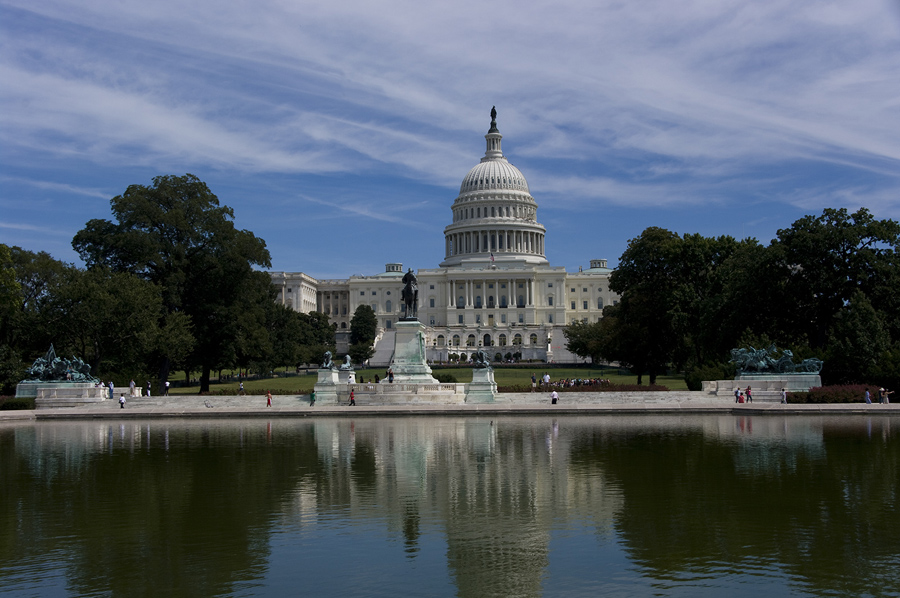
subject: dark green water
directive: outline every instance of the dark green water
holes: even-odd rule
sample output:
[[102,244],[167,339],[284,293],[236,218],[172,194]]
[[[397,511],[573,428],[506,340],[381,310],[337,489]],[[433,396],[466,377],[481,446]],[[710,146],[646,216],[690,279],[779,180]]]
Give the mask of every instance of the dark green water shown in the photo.
[[900,596],[900,418],[856,417],[611,416],[495,419],[451,418],[105,421],[0,425],[0,595],[5,596],[724,596]]

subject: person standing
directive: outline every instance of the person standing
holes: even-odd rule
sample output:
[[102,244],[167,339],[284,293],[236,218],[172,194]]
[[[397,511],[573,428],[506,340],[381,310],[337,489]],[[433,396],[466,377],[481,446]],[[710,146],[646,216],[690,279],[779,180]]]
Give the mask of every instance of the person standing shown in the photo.
[[315,392],[313,389],[310,394],[310,405],[311,407],[314,406],[315,402]]
[[267,398],[267,407],[271,407],[272,403],[272,398],[271,391],[267,390],[266,394]]
[[879,403],[884,405],[885,401],[885,390],[883,387],[879,389],[878,393]]
[[109,390],[109,398],[112,399],[114,398],[114,383],[111,379],[108,384]]
[[550,396],[551,400],[551,404],[557,404],[558,400],[559,400],[559,396],[556,390],[553,390]]
[[135,392],[136,386],[135,381],[131,378],[130,385],[130,396],[132,397],[136,397]]
[[749,384],[746,390],[746,402],[748,403],[752,403],[752,401],[751,388]]
[[783,404],[787,404],[787,396],[786,389],[782,387],[781,392],[781,403]]
[[549,386],[550,382],[550,378],[549,374],[545,372],[542,378],[542,380],[543,384]]
[[166,380],[164,384],[164,394],[165,396],[169,396],[169,390],[170,384],[169,380]]
[[146,395],[148,398],[151,397],[151,381],[149,380],[147,380],[146,385]]
[[126,400],[124,394],[125,393],[121,393],[119,399],[120,408],[123,409],[124,409],[125,404]]
[[735,403],[738,403],[739,401],[740,395],[740,391],[739,387],[734,389]]
[[867,404],[871,404],[870,392],[868,388],[866,388],[864,397],[866,405]]
[[393,383],[394,379],[394,374],[392,368],[388,370],[388,379],[389,383]]
[[349,400],[349,406],[356,406],[354,391],[352,390],[351,389]]
[[536,386],[536,377],[534,373],[532,373],[531,380],[531,392],[535,392]]

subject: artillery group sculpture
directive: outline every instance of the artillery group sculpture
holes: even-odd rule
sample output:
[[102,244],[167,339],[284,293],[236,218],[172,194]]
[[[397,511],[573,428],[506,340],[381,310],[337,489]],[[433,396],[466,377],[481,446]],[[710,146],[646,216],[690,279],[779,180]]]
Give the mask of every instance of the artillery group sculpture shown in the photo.
[[801,363],[797,364],[793,362],[793,353],[787,349],[779,351],[774,344],[767,348],[755,349],[752,345],[748,348],[732,349],[730,361],[736,365],[738,374],[817,374],[821,371],[823,364],[822,360],[815,358],[804,359]]

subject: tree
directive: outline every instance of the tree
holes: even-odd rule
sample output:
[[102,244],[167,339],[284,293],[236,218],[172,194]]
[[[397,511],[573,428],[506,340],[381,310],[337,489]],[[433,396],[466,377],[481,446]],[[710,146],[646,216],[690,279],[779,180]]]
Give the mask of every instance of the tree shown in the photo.
[[891,220],[876,220],[864,207],[850,215],[846,209],[825,209],[820,217],[806,216],[794,222],[791,228],[779,230],[769,249],[772,253],[770,275],[784,281],[784,295],[779,306],[783,315],[779,324],[797,338],[806,337],[814,349],[824,349],[835,320],[857,291],[864,293],[871,303],[887,316],[887,325],[894,339],[900,332],[900,298],[896,290],[900,280],[900,224]]
[[359,363],[363,363],[374,355],[373,345],[377,332],[377,318],[373,309],[368,305],[363,304],[358,306],[354,313],[350,323],[350,344],[349,353],[354,362]]
[[566,327],[563,332],[567,340],[566,348],[576,355],[583,358],[590,358],[594,364],[599,364],[602,360],[602,354],[601,347],[602,343],[601,334],[601,321],[590,323],[575,320]]
[[[219,200],[198,177],[188,174],[184,176],[161,176],[154,178],[152,186],[132,185],[110,201],[115,222],[97,219],[89,221],[73,240],[73,246],[89,268],[106,267],[115,272],[132,273],[159,286],[165,314],[183,313],[190,317],[195,344],[183,365],[201,369],[200,392],[208,392],[210,371],[235,360],[239,343],[252,344],[251,338],[265,322],[263,302],[273,297],[262,282],[263,273],[252,270],[254,266],[270,267],[270,257],[264,242],[248,231],[235,229],[232,208],[219,205]],[[173,364],[173,355],[164,346],[157,357],[160,381],[166,379]]]

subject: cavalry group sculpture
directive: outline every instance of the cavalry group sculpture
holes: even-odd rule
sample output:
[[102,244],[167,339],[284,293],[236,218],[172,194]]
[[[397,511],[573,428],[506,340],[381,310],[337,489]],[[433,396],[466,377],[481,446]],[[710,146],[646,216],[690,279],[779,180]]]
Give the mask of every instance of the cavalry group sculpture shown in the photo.
[[411,268],[403,277],[404,287],[401,292],[401,297],[404,304],[404,320],[417,320],[417,315],[418,293],[417,279]]
[[823,365],[823,361],[816,358],[809,358],[796,365],[793,361],[793,353],[786,349],[780,352],[773,343],[769,348],[754,349],[754,347],[735,349],[731,349],[731,362],[735,364],[739,374],[819,374]]
[[98,379],[90,375],[91,367],[81,359],[74,356],[70,359],[57,357],[53,344],[44,356],[35,360],[30,368],[26,370],[26,382],[88,382],[97,383]]

